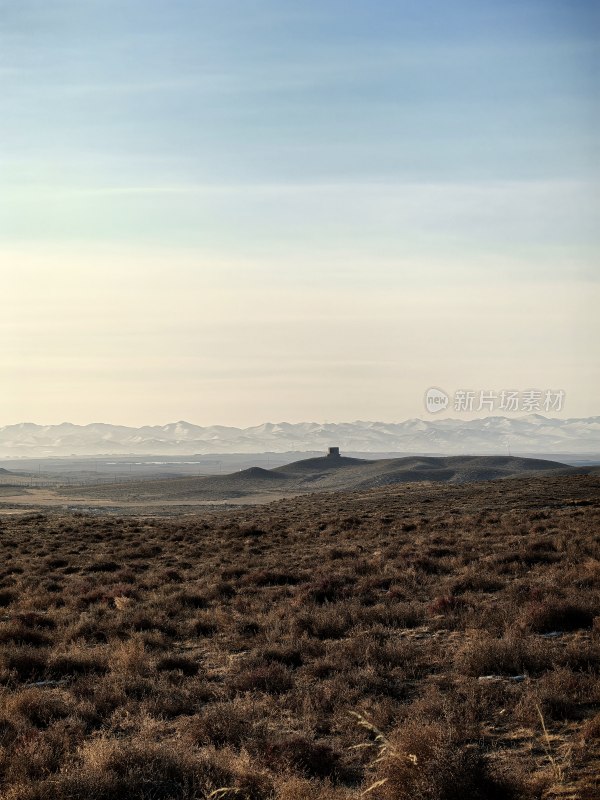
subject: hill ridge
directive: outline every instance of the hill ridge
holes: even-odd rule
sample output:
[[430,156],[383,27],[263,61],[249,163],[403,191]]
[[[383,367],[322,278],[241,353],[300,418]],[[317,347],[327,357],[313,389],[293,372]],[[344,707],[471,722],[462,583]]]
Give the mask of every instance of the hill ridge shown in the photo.
[[67,490],[65,494],[88,497],[137,500],[177,500],[217,501],[243,497],[261,497],[267,499],[311,492],[354,491],[409,483],[442,482],[453,484],[518,477],[546,473],[556,475],[583,474],[600,471],[597,467],[582,468],[570,467],[560,462],[511,456],[491,456],[409,457],[371,460],[342,457],[337,458],[321,457],[299,460],[283,466],[270,469],[255,467],[228,474],[140,481],[107,486],[89,487]]

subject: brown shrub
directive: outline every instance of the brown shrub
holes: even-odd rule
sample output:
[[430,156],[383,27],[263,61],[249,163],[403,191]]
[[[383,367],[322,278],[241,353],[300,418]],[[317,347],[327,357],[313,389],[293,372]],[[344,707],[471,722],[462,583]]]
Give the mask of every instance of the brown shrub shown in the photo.
[[44,676],[47,664],[47,657],[46,653],[37,651],[28,646],[5,646],[0,653],[0,681],[7,682],[13,674],[20,681],[40,679]]
[[93,573],[109,573],[118,571],[120,569],[120,565],[117,562],[108,560],[100,560],[92,563],[88,566],[87,571]]
[[313,602],[319,605],[326,603],[331,603],[349,596],[353,582],[349,576],[345,576],[325,575],[318,578],[303,588],[300,595],[303,602]]
[[164,671],[176,671],[181,672],[184,676],[188,677],[197,675],[199,670],[199,665],[197,662],[190,658],[182,656],[168,656],[157,660],[156,667],[159,672]]
[[476,744],[465,742],[456,730],[442,724],[415,720],[408,721],[398,730],[392,734],[382,748],[381,760],[371,785],[376,787],[369,793],[375,798],[382,800],[483,800],[507,800],[523,796],[516,786],[503,779],[493,775],[483,752]]
[[46,689],[34,687],[18,691],[5,698],[1,704],[2,713],[11,719],[23,718],[31,725],[37,728],[46,728],[54,721],[66,718],[74,712],[75,706],[68,694],[62,690],[52,689]]
[[215,615],[207,612],[196,616],[192,623],[193,632],[196,636],[209,637],[214,635],[218,630],[218,624]]
[[75,647],[63,652],[55,652],[49,657],[47,668],[47,676],[52,679],[61,679],[88,674],[100,675],[108,670],[105,654],[99,649],[85,650]]
[[78,765],[34,786],[23,786],[13,796],[19,800],[77,800],[84,796],[111,799],[130,797],[140,800],[191,800],[195,797],[206,797],[225,787],[230,787],[234,796],[243,800],[267,800],[272,794],[272,784],[260,772],[228,765],[225,759],[207,751],[195,757],[181,751],[175,743],[156,744],[152,742],[136,739],[125,742],[107,739],[96,739],[85,745],[81,752]]
[[600,711],[593,716],[586,720],[582,726],[580,735],[582,740],[585,742],[590,741],[595,742],[600,741]]
[[314,611],[306,610],[297,614],[294,620],[294,626],[299,635],[306,633],[318,639],[338,639],[344,636],[352,627],[354,623],[353,615],[347,607],[341,608],[336,606],[330,607],[315,607]]
[[[539,709],[546,720],[567,720],[580,717],[582,708],[585,703],[594,702],[593,691],[589,677],[572,671],[564,667],[557,667],[543,675],[524,693],[516,707],[517,718],[532,727],[537,727],[539,723]],[[596,701],[600,701],[600,694],[596,693]]]
[[466,605],[465,601],[463,598],[452,595],[443,595],[438,597],[437,597],[428,604],[428,611],[433,615],[454,613],[463,609]]
[[236,675],[232,681],[233,687],[238,691],[244,692],[253,691],[259,691],[274,694],[279,694],[287,691],[292,688],[293,680],[290,672],[287,668],[280,664],[274,663],[264,663],[259,665],[247,668]]
[[301,582],[302,578],[294,572],[287,570],[262,569],[249,573],[244,577],[243,584],[247,585],[251,585],[259,587],[266,586],[272,586],[295,585]]
[[46,630],[54,630],[56,627],[56,623],[54,619],[47,614],[42,614],[30,611],[18,615],[17,620],[20,624],[30,628],[40,628]]
[[5,644],[10,643],[18,645],[28,645],[34,647],[38,647],[49,644],[51,640],[47,635],[26,625],[21,622],[11,622],[0,625],[0,644]]
[[5,608],[9,606],[16,600],[17,596],[14,592],[6,590],[0,590],[0,608]]
[[194,742],[203,745],[213,745],[217,747],[229,746],[238,749],[244,742],[251,740],[255,747],[257,741],[264,738],[267,729],[266,721],[262,715],[260,707],[253,703],[235,702],[216,702],[204,707],[191,721],[188,731]]
[[328,781],[318,781],[314,779],[310,779],[293,777],[283,777],[277,787],[277,800],[349,800],[350,796],[346,790],[341,788],[332,786]]
[[591,628],[594,620],[594,614],[591,609],[582,605],[567,602],[553,601],[529,603],[523,611],[519,621],[524,628],[537,633],[543,633],[555,631],[571,631],[583,628]]
[[544,643],[520,636],[511,635],[498,639],[484,633],[474,637],[463,646],[457,653],[455,659],[455,668],[461,673],[471,676],[500,675],[519,675],[525,673],[538,673],[551,665],[552,659],[549,649]]
[[262,755],[266,762],[274,767],[277,772],[282,772],[294,770],[308,777],[317,778],[328,778],[335,781],[347,776],[348,770],[342,766],[340,753],[334,750],[328,742],[316,740],[297,734],[282,737],[272,738],[265,743]]
[[207,596],[205,593],[195,592],[182,592],[178,597],[179,604],[184,607],[196,609],[204,609],[208,608],[210,604]]

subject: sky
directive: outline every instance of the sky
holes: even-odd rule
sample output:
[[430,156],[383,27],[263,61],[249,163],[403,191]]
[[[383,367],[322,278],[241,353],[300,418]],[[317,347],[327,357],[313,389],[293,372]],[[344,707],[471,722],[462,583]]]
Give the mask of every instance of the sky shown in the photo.
[[157,424],[183,419],[199,424],[252,425],[268,421],[400,420],[428,416],[423,397],[430,385],[448,390],[563,390],[563,417],[599,415],[599,170],[598,166],[600,6],[593,0],[132,0],[0,0],[0,426],[19,422]]

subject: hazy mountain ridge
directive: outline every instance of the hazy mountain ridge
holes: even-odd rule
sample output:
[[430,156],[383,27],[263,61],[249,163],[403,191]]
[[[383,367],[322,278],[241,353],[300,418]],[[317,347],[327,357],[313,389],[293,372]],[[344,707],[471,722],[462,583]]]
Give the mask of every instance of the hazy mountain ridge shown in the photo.
[[523,417],[490,417],[472,420],[450,418],[429,420],[413,419],[395,423],[360,421],[344,423],[266,423],[244,429],[218,425],[204,427],[181,421],[164,425],[133,427],[96,423],[83,426],[67,423],[46,426],[27,422],[0,427],[0,457],[120,454],[130,453],[186,455],[216,453],[243,453],[324,450],[333,443],[346,451],[375,452],[462,454],[553,453],[587,454],[600,453],[600,417],[559,419],[534,414]]

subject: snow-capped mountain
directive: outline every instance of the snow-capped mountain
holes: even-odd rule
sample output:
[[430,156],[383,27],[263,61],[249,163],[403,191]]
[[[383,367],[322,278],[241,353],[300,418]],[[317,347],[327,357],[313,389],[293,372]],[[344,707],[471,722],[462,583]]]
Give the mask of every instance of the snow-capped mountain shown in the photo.
[[0,457],[23,456],[27,457],[121,454],[160,454],[185,455],[219,453],[245,453],[325,450],[329,445],[337,445],[345,451],[443,454],[504,454],[508,453],[600,455],[600,417],[561,419],[532,414],[521,417],[494,416],[472,420],[448,419],[423,420],[414,419],[393,423],[359,421],[344,423],[267,423],[247,428],[220,426],[199,426],[183,421],[157,426],[130,427],[98,423],[81,426],[68,423],[48,426],[26,423],[0,427]]

